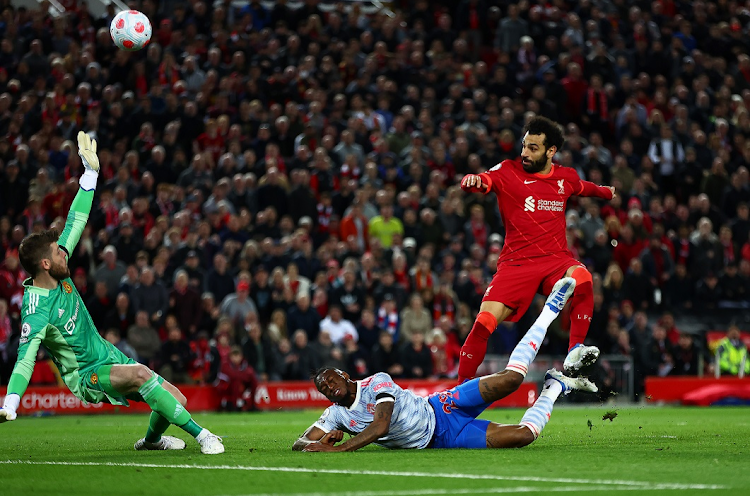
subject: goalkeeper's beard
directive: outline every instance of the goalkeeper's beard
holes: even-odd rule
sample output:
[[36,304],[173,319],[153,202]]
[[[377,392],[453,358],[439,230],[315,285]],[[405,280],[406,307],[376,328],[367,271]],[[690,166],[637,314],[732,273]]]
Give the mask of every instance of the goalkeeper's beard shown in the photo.
[[70,271],[68,266],[66,265],[52,263],[51,267],[49,270],[49,275],[53,278],[58,281],[58,282],[62,280],[70,277]]

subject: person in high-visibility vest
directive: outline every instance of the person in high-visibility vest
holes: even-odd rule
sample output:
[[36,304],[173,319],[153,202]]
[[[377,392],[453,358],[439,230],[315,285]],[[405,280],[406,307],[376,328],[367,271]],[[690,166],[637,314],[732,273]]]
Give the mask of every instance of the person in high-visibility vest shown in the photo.
[[720,342],[717,350],[718,362],[722,376],[723,374],[739,375],[740,368],[744,365],[744,372],[746,375],[750,374],[750,360],[747,356],[747,348],[741,339],[739,326],[731,325],[727,332],[727,336]]

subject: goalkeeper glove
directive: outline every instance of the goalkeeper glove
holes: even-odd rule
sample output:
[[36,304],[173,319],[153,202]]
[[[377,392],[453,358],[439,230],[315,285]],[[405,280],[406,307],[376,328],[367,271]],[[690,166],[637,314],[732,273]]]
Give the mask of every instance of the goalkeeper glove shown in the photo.
[[79,183],[84,190],[90,191],[96,189],[96,182],[100,168],[98,157],[96,153],[98,143],[85,133],[80,130],[77,136],[78,146],[78,153],[85,168],[84,174],[80,178]]

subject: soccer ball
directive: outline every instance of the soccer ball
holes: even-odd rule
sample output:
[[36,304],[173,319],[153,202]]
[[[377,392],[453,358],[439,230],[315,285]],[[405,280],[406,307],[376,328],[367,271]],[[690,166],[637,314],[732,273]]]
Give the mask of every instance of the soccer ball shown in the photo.
[[152,26],[147,16],[141,12],[136,10],[127,10],[119,13],[113,18],[110,27],[110,34],[113,41],[120,49],[128,51],[136,51],[142,49],[149,43],[152,33]]

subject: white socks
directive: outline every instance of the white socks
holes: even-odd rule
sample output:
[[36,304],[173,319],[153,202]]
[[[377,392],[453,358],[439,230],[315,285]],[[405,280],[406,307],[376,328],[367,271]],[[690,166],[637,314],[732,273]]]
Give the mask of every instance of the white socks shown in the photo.
[[535,440],[538,437],[549,420],[552,412],[554,403],[558,397],[562,392],[562,385],[556,380],[548,378],[545,382],[539,397],[531,408],[528,409],[521,420],[520,424],[529,428],[532,432]]
[[521,340],[511,354],[508,364],[506,368],[519,373],[525,377],[528,371],[528,367],[535,358],[542,343],[546,335],[547,329],[558,315],[545,305],[541,313],[534,323]]

